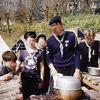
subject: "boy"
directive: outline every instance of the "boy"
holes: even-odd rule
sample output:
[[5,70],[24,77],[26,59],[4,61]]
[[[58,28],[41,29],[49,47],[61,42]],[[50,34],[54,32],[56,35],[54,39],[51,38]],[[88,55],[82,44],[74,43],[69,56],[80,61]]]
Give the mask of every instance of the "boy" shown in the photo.
[[39,36],[38,34],[37,41],[37,42],[40,48],[42,49],[46,48],[47,43],[46,42],[46,36],[44,34],[40,34]]
[[1,65],[0,68],[0,80],[4,80],[5,81],[12,79],[12,78],[14,75],[16,64],[17,57],[16,56],[14,53],[15,52],[9,51],[5,51],[7,52],[4,52],[2,56],[3,62],[4,65]]
[[41,56],[42,55],[42,51],[36,47],[36,32],[28,31],[30,32],[26,32],[24,36],[24,37],[26,41],[26,50],[23,50],[19,55],[19,57],[18,62],[19,60],[17,67],[17,71],[23,62],[23,67],[21,73],[22,90],[23,95],[23,99],[25,100],[29,99],[30,95],[34,94],[35,95],[39,95],[39,90],[42,86],[43,76],[44,78],[43,74],[44,76],[44,68]]
[[95,41],[95,36],[96,34],[94,29],[93,28],[89,28],[85,30],[84,33],[85,41],[79,44],[80,52],[81,66],[81,71],[85,72],[83,71],[87,72],[87,67],[89,66],[98,67],[98,60],[100,45],[100,41],[96,40]]
[[37,42],[39,46],[43,51],[43,62],[45,67],[44,68],[44,85],[42,89],[41,88],[41,93],[44,94],[48,91],[49,84],[50,74],[50,70],[47,64],[46,58],[47,60],[46,51],[46,36],[44,34],[40,34],[37,38]]

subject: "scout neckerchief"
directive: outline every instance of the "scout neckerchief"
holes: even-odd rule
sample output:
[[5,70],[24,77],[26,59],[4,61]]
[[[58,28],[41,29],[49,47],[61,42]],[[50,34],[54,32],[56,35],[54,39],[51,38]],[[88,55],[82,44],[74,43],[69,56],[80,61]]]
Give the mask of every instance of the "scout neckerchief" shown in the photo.
[[[37,63],[37,59],[41,56],[43,50],[41,49],[36,45],[35,46],[35,50],[32,49],[27,47],[26,45],[26,49],[28,53],[31,58],[35,63],[34,65],[38,64]],[[38,53],[38,54],[37,55],[37,53]],[[34,69],[34,66],[33,67]],[[37,67],[36,68],[37,70]]]
[[[34,64],[32,68],[32,69],[36,68],[37,69],[36,65],[37,61],[37,57],[36,59],[35,55],[37,51],[37,47],[36,50],[32,50],[30,47],[29,49],[26,45],[26,49],[28,53],[32,60],[34,60]],[[28,66],[26,67],[30,69]]]
[[64,46],[63,48],[63,43],[65,36],[65,32],[64,32],[62,37],[61,40],[59,39],[58,38],[54,33],[54,36],[59,43],[60,43],[60,47],[61,57],[63,57],[63,52]]
[[85,42],[85,43],[88,48],[88,53],[89,63],[91,59],[91,53],[92,49],[91,51],[91,45],[90,47],[86,41]]
[[32,59],[35,57],[36,52],[38,52],[36,47],[35,50],[33,50],[30,48],[26,48],[29,55]]

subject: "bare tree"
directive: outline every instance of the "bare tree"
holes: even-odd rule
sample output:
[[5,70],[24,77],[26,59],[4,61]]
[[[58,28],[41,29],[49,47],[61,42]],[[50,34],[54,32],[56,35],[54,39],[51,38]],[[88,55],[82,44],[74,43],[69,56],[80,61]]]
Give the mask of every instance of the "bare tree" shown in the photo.
[[41,10],[42,12],[42,4],[43,0],[31,0],[32,2],[32,14],[35,19],[35,20],[39,20],[43,19],[43,16]]
[[18,4],[17,5],[17,9],[15,14],[16,20],[18,20],[22,22],[25,22],[27,19],[27,10],[23,3],[23,0],[19,0]]
[[5,15],[6,25],[7,23],[8,32],[9,36],[11,36],[11,32],[12,30],[10,26],[10,16],[9,15],[11,14],[7,13]]

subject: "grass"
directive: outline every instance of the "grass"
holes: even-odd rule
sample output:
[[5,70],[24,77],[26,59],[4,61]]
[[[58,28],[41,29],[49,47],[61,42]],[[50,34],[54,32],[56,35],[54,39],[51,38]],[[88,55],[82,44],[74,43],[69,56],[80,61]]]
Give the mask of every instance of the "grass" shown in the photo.
[[100,31],[100,15],[86,14],[82,14],[80,15],[81,14],[74,16],[69,17],[71,16],[65,17],[63,18],[64,26],[67,28],[73,28],[77,27],[75,28],[79,27],[80,27],[80,28],[82,31],[87,28],[92,27],[96,29],[96,31]]
[[[2,32],[1,34],[6,42],[10,48],[14,45],[14,44],[21,36],[22,35],[27,31],[29,30],[38,32],[46,34],[47,36],[51,34],[49,33],[51,33],[49,29],[48,22],[47,22],[43,20],[40,22],[33,22],[32,25],[30,25],[26,23],[21,23],[17,22],[12,24],[11,29],[12,27],[12,35],[10,36],[8,36],[7,32]],[[62,18],[63,23],[65,28],[79,28],[83,31],[85,29],[89,27],[92,27],[96,29],[96,31],[100,32],[100,15],[86,14],[78,14],[74,16],[68,15],[66,15],[63,17]],[[4,26],[5,30],[7,30],[6,26],[5,28]]]

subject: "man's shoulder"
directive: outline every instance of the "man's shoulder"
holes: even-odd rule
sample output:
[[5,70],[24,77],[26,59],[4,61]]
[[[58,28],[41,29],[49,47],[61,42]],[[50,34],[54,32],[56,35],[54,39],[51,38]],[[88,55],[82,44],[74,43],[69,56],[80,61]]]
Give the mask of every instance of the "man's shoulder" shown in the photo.
[[48,44],[52,44],[55,39],[54,35],[50,35],[52,36],[49,36],[47,40],[47,44],[50,43]]
[[49,41],[53,39],[54,39],[54,35],[52,35],[48,37],[48,41]]
[[72,37],[75,37],[75,33],[71,31],[67,31],[66,29],[65,34],[70,36]]

